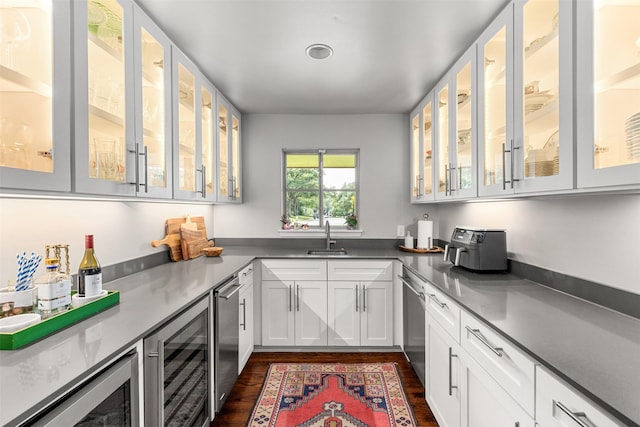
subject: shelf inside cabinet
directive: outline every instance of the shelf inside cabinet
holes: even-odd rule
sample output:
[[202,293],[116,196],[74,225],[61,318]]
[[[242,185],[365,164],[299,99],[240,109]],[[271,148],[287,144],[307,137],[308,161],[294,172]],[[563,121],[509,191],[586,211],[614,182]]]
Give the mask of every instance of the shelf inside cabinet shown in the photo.
[[88,31],[88,40],[94,44],[101,50],[119,62],[122,62],[122,57],[123,57],[122,53],[115,49],[104,41],[94,34]]
[[11,92],[31,92],[47,98],[52,98],[52,90],[51,86],[31,78],[10,68],[5,67],[0,65],[0,92],[4,93]]
[[194,147],[181,143],[179,143],[179,152],[182,154],[186,154],[195,155],[195,151]]
[[[540,52],[542,52],[544,48],[550,46],[551,41],[552,41],[558,37],[558,29],[557,26],[554,30],[544,36],[534,40],[527,46],[525,46],[524,51],[524,56],[526,60],[528,60],[536,55]],[[557,54],[558,52],[554,52]]]
[[124,119],[109,112],[93,105],[89,105],[89,113],[92,115],[100,118],[115,125],[117,125],[121,127],[124,126]]
[[639,62],[631,66],[600,81],[596,82],[595,87],[595,92],[598,93],[612,89],[633,89],[637,90],[640,86],[640,62]]

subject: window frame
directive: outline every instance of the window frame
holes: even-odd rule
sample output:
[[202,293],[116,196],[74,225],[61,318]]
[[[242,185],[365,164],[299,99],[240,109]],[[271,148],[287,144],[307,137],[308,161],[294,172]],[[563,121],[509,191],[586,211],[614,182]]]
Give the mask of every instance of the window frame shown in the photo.
[[[281,215],[285,215],[287,211],[286,205],[287,203],[287,154],[319,154],[318,165],[319,174],[318,189],[294,189],[291,191],[312,192],[317,192],[319,203],[319,216],[317,224],[309,224],[309,229],[316,230],[324,228],[324,224],[326,220],[324,217],[324,209],[320,208],[324,205],[324,200],[323,193],[326,191],[336,191],[340,192],[344,191],[355,192],[356,200],[353,213],[360,218],[359,212],[360,198],[360,149],[283,149],[281,161]],[[331,189],[325,189],[323,180],[324,160],[324,155],[335,155],[346,154],[354,155],[355,159],[355,187],[353,190]],[[331,225],[332,228],[341,230],[348,228],[346,223],[342,225]]]

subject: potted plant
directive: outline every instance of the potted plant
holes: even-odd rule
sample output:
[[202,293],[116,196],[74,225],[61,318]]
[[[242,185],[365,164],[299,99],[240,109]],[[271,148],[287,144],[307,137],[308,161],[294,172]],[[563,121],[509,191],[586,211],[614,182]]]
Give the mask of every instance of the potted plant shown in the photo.
[[282,224],[282,229],[287,230],[289,230],[291,227],[291,223],[290,219],[285,215],[287,214],[283,214],[281,217],[280,221]]
[[345,222],[347,225],[347,229],[354,230],[352,229],[357,229],[358,219],[356,215],[352,213],[345,217]]

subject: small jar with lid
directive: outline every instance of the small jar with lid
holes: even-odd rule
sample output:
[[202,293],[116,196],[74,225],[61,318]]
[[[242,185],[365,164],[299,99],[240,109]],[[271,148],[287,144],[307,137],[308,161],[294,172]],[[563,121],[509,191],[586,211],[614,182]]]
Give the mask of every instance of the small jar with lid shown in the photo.
[[37,309],[43,318],[49,317],[69,309],[71,305],[71,277],[59,271],[59,260],[55,258],[49,258],[45,260],[46,273],[38,278],[35,283],[38,288],[37,299]]

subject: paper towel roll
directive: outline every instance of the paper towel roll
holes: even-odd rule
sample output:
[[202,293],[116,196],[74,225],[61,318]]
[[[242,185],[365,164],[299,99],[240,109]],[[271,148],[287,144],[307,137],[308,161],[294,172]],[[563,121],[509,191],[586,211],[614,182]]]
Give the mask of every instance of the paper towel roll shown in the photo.
[[419,220],[418,224],[417,247],[421,249],[429,249],[434,246],[433,243],[433,222],[425,220]]

